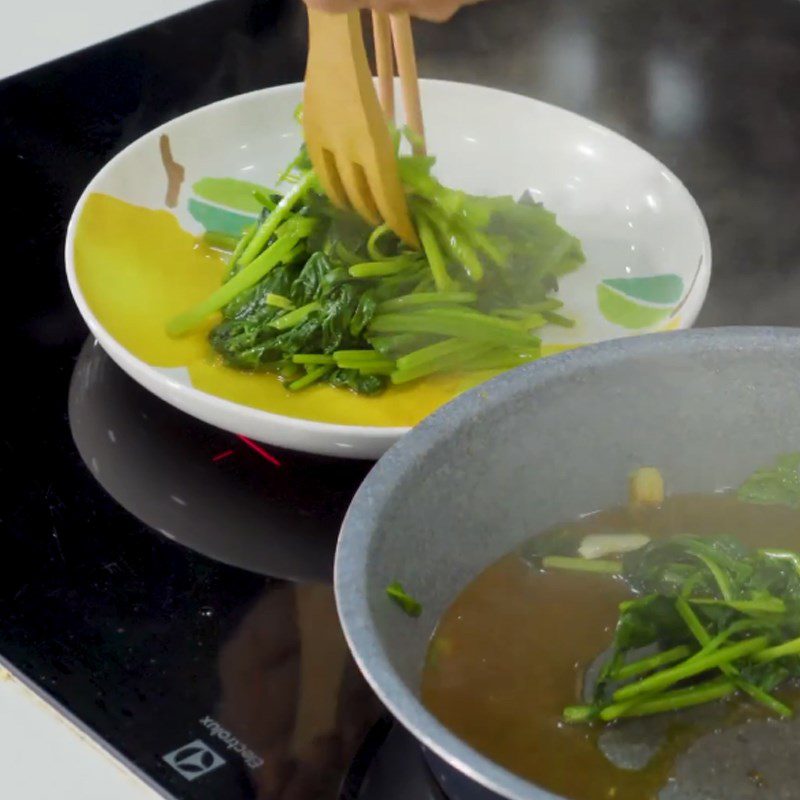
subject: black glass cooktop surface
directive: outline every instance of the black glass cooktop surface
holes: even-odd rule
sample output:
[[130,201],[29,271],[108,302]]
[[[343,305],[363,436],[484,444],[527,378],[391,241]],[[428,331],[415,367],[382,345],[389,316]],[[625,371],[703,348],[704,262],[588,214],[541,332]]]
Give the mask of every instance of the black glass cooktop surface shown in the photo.
[[[288,0],[218,0],[0,83],[0,172],[4,194],[3,411],[0,510],[0,660],[169,798],[285,799],[440,798],[414,740],[390,721],[357,672],[336,621],[330,578],[338,525],[369,464],[281,451],[204,425],[159,402],[125,376],[91,339],[69,297],[61,258],[67,221],[82,188],[108,159],[137,137],[169,118],[225,96],[302,78],[306,27],[301,3]],[[707,216],[714,253],[714,274],[702,324],[797,324],[800,281],[800,92],[800,6],[796,1],[682,0],[656,6],[619,0],[488,0],[444,26],[419,25],[417,36],[421,74],[494,85],[554,102],[610,126],[647,148],[682,178]]]

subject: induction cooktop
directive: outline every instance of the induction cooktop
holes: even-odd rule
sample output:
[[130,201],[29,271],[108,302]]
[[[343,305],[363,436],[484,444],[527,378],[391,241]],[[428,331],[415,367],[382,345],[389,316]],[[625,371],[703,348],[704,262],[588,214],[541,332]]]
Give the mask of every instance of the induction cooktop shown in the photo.
[[415,741],[390,720],[354,666],[338,624],[330,579],[338,526],[351,497],[371,465],[277,450],[196,422],[153,397],[128,378],[90,338],[80,352],[69,383],[67,422],[76,453],[54,452],[42,441],[43,457],[51,458],[51,485],[30,484],[21,473],[8,489],[27,531],[16,533],[13,545],[27,556],[5,575],[2,591],[11,610],[0,634],[0,650],[7,668],[53,701],[87,733],[169,798],[375,798],[440,797]]

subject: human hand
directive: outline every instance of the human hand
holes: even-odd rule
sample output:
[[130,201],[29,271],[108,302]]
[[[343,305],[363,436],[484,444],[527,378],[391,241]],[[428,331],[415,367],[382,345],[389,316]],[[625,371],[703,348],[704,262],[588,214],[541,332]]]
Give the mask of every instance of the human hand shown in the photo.
[[391,13],[402,12],[407,12],[412,16],[417,17],[431,21],[442,22],[447,20],[455,14],[461,7],[479,2],[481,0],[305,0],[308,6],[312,8],[333,13],[342,13],[360,9],[369,9],[375,11]]

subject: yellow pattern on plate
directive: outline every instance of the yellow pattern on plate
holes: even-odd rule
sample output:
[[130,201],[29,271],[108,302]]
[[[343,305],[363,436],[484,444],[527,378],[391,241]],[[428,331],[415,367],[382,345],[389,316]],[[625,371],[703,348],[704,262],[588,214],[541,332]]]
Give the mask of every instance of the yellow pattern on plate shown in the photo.
[[135,206],[104,194],[91,194],[84,208],[76,232],[74,257],[77,278],[87,303],[103,327],[125,348],[144,362],[156,367],[177,367],[189,364],[207,353],[206,335],[213,322],[195,336],[172,340],[165,332],[165,321],[209,294],[219,285],[224,265],[218,254],[200,243],[190,234],[180,228],[174,214]]
[[96,318],[121,345],[141,360],[155,367],[187,367],[194,388],[228,400],[281,415],[321,422],[386,427],[412,426],[457,395],[495,374],[490,372],[440,376],[392,388],[379,397],[365,397],[324,385],[293,394],[273,375],[245,373],[224,367],[213,355],[207,341],[207,332],[216,320],[211,319],[205,329],[179,339],[170,339],[163,330],[167,320],[206,296],[218,286],[225,266],[222,258],[181,228],[172,213],[140,207],[103,194],[90,195],[78,224],[75,246],[76,273],[82,291]]

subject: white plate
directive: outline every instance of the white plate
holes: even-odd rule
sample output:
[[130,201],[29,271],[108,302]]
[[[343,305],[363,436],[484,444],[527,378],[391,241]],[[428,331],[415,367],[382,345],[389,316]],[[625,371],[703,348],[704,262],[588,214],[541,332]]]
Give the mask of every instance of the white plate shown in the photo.
[[[676,176],[642,149],[612,131],[572,113],[532,99],[480,86],[428,80],[421,82],[429,148],[437,157],[436,175],[447,184],[478,194],[520,194],[526,190],[556,213],[560,224],[581,239],[588,262],[562,281],[560,292],[567,313],[579,319],[576,328],[545,330],[543,341],[555,346],[581,344],[645,332],[691,327],[705,299],[711,271],[711,250],[706,224],[696,203]],[[286,416],[228,400],[194,387],[188,368],[151,365],[124,346],[100,321],[77,276],[75,252],[78,224],[93,195],[105,194],[145,208],[165,210],[166,179],[159,146],[161,135],[169,136],[173,158],[186,168],[179,204],[171,210],[183,230],[200,235],[210,214],[217,224],[239,225],[248,216],[225,206],[224,198],[214,203],[192,191],[202,177],[225,177],[271,185],[296,153],[302,135],[292,115],[302,96],[301,84],[267,89],[221,101],[177,118],[134,142],[101,170],[84,192],[73,213],[66,242],[66,263],[71,292],[89,328],[114,361],[140,384],[177,408],[218,427],[276,445],[315,453],[368,458],[380,456],[408,427],[327,423]]]

